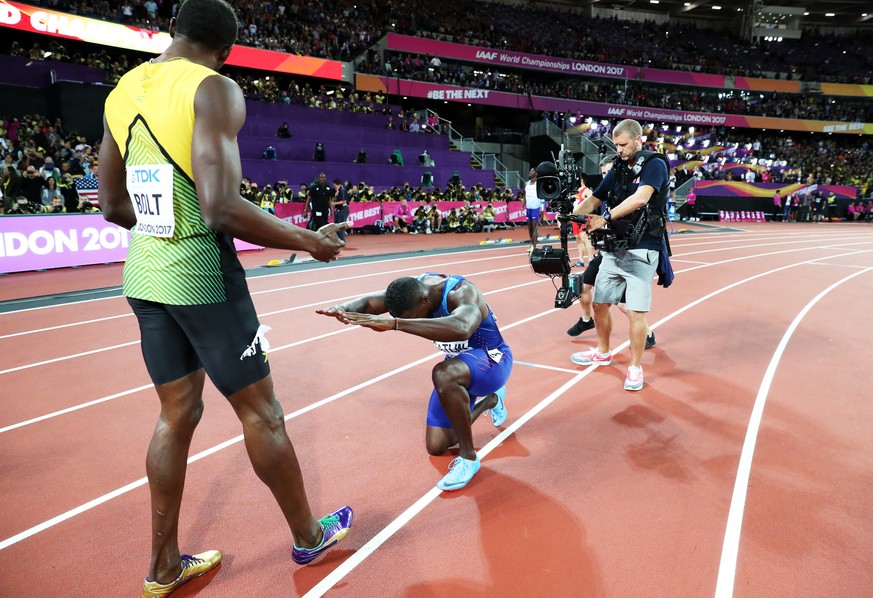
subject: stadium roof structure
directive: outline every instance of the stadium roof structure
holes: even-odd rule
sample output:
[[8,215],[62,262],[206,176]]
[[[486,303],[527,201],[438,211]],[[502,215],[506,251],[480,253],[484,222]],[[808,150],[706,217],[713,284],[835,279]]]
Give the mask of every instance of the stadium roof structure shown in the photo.
[[593,4],[597,6],[639,11],[645,11],[679,17],[710,20],[731,19],[739,14],[747,13],[760,5],[768,7],[783,7],[797,10],[801,27],[850,27],[873,28],[873,3],[869,0],[772,0],[752,3],[748,0],[575,0],[581,4]]

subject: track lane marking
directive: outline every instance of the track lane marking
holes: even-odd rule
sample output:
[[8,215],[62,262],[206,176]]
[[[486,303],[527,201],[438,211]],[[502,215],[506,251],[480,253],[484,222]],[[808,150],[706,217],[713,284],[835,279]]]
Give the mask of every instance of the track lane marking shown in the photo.
[[851,274],[832,284],[817,295],[803,307],[788,327],[772,356],[759,388],[750,417],[741,453],[729,510],[716,584],[715,598],[732,598],[735,584],[739,545],[753,458],[765,406],[777,369],[790,340],[800,324],[812,308],[823,298],[839,286],[852,279],[873,270],[872,266]]

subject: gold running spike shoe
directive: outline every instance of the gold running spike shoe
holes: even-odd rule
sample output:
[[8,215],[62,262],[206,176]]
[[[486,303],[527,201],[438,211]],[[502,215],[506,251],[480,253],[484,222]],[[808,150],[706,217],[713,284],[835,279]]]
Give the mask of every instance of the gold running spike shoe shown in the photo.
[[218,550],[210,550],[196,555],[182,555],[182,570],[179,576],[172,582],[165,584],[145,578],[142,591],[141,598],[154,598],[169,595],[185,583],[190,580],[203,575],[208,572],[220,563],[222,556]]

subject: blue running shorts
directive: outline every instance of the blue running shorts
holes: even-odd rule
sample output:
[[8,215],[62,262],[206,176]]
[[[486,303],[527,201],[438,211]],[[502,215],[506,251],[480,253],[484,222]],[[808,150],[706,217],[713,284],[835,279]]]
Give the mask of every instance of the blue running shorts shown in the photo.
[[[502,353],[498,363],[489,356],[486,349],[472,349],[449,359],[459,359],[466,363],[471,373],[470,384],[467,389],[470,396],[470,406],[472,410],[478,398],[495,392],[505,385],[511,372],[513,361],[512,353],[509,347],[505,345],[498,350]],[[453,428],[439,400],[435,388],[431,394],[428,406],[427,419],[427,425],[442,428]]]

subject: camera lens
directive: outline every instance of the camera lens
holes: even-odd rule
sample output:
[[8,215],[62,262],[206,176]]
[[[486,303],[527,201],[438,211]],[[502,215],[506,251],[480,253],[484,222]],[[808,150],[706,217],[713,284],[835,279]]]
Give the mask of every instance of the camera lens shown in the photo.
[[544,177],[537,180],[537,192],[541,200],[551,201],[559,197],[561,192],[561,188],[559,180],[555,177]]

